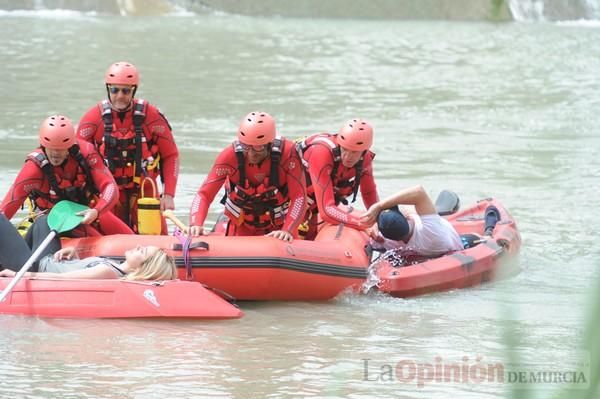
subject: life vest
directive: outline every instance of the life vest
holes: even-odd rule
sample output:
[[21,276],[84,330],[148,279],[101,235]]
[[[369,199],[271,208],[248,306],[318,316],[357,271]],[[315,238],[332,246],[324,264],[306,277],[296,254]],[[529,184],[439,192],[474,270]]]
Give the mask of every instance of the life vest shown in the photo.
[[307,187],[308,203],[310,208],[316,207],[316,201],[313,187],[308,169],[308,162],[304,159],[303,155],[310,146],[318,144],[324,145],[330,150],[333,160],[333,167],[330,176],[333,183],[334,197],[336,205],[340,203],[347,205],[348,203],[347,197],[353,194],[352,203],[356,202],[356,199],[360,184],[360,178],[362,173],[364,160],[367,151],[364,150],[359,160],[354,166],[355,171],[354,176],[348,179],[338,179],[337,175],[341,164],[341,151],[340,146],[335,143],[332,138],[338,135],[326,133],[318,133],[307,138],[297,143],[297,149],[306,171],[305,174]]
[[257,186],[251,186],[246,176],[244,153],[241,143],[236,140],[233,145],[238,163],[239,181],[236,185],[227,178],[225,186],[226,194],[221,202],[225,205],[224,213],[237,225],[245,224],[260,228],[278,227],[284,224],[284,220],[289,208],[289,202],[287,185],[280,187],[279,176],[279,167],[284,141],[278,136],[271,145],[270,156],[271,164],[269,177]]
[[49,183],[49,192],[47,193],[37,190],[30,191],[30,197],[39,209],[49,209],[60,200],[68,200],[82,204],[89,205],[95,195],[99,194],[99,190],[95,187],[89,166],[80,151],[79,145],[76,144],[69,148],[69,153],[70,157],[65,162],[64,171],[75,177],[71,180],[66,179],[56,173],[54,168],[47,158],[45,153],[41,148],[34,151],[27,156],[27,160],[30,160],[40,168]]
[[148,103],[142,99],[135,99],[132,110],[133,130],[129,129],[124,133],[116,133],[113,121],[112,107],[108,100],[102,101],[101,108],[104,130],[103,142],[100,148],[100,152],[105,158],[107,165],[120,189],[126,189],[133,188],[141,182],[141,175],[155,177],[157,173],[157,168],[159,159],[158,146],[143,132],[143,124],[145,120]]

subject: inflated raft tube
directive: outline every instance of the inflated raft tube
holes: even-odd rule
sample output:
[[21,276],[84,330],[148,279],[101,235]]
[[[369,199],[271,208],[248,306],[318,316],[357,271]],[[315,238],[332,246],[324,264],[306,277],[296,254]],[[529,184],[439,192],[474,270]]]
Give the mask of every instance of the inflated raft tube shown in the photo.
[[[191,282],[178,280],[155,282],[128,281],[116,279],[110,280],[33,278],[22,278],[0,305],[0,314],[16,314],[32,316],[70,318],[137,318],[220,319],[239,318],[244,314],[235,306],[227,302],[197,282]],[[13,278],[0,278],[0,289],[4,289]]]
[[80,257],[93,256],[106,256],[121,262],[125,250],[140,245],[152,245],[162,248],[175,257],[181,279],[189,278],[202,283],[227,297],[243,300],[329,300],[347,289],[359,290],[366,277],[370,258],[366,233],[341,225],[324,225],[314,241],[295,240],[291,243],[264,236],[240,237],[226,237],[218,234],[196,237],[191,240],[187,265],[180,240],[173,236],[116,235],[69,240],[65,245],[75,245]]

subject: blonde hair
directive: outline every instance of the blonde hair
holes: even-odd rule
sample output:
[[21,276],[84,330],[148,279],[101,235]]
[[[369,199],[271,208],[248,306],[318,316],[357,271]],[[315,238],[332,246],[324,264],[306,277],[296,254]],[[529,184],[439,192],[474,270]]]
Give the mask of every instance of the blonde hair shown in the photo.
[[170,280],[177,279],[177,269],[175,263],[174,258],[161,249],[158,249],[154,254],[143,261],[139,268],[128,274],[124,278],[128,280]]

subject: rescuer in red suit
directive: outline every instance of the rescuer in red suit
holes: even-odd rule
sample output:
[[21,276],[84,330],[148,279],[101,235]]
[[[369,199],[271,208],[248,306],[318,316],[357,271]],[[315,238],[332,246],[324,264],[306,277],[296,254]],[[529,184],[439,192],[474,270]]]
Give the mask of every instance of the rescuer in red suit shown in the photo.
[[118,201],[118,189],[114,179],[106,167],[101,157],[92,145],[86,142],[78,143],[72,123],[69,119],[61,115],[47,117],[41,125],[39,133],[39,147],[28,155],[24,165],[0,205],[0,211],[10,220],[29,196],[38,209],[45,210],[51,209],[59,200],[69,200],[90,206],[90,208],[82,212],[84,216],[80,227],[72,232],[76,236],[93,236],[103,234],[133,234],[132,230],[110,211]]
[[[174,209],[174,200],[179,170],[179,153],[168,121],[158,109],[144,100],[134,97],[140,81],[139,72],[133,64],[126,62],[118,62],[111,65],[104,76],[108,98],[91,108],[80,121],[77,134],[79,139],[87,141],[95,145],[105,160],[119,187],[119,201],[114,212],[137,232],[137,200],[140,196],[141,184],[144,178],[151,178],[155,183],[160,175],[163,185],[160,200],[160,210]],[[144,197],[153,196],[151,184],[144,184]],[[167,234],[166,224],[163,219],[162,233]]]
[[204,223],[211,203],[221,187],[225,185],[226,195],[224,214],[228,217],[227,235],[247,236],[266,235],[286,241],[290,241],[298,235],[298,226],[302,220],[306,211],[306,195],[304,171],[293,141],[277,136],[275,121],[269,114],[262,112],[252,112],[242,119],[235,141],[218,155],[208,175],[198,191],[192,203],[190,214],[190,231],[194,236],[205,234]]
[[303,227],[307,230],[305,239],[314,239],[318,230],[319,216],[323,221],[334,224],[343,223],[354,228],[365,228],[360,225],[360,214],[349,214],[340,204],[347,205],[350,198],[353,203],[359,190],[364,204],[367,209],[379,200],[373,174],[372,162],[375,155],[369,150],[373,142],[373,129],[369,122],[362,119],[352,119],[344,124],[337,134],[321,133],[310,136],[299,144],[303,156],[303,160],[307,173],[307,187],[309,210]]

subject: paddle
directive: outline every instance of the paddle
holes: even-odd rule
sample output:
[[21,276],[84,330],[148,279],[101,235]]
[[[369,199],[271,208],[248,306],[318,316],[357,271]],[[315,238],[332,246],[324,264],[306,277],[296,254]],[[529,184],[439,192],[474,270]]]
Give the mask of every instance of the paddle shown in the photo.
[[172,211],[173,210],[166,210],[163,212],[163,216],[171,220],[182,232],[187,234],[188,232],[188,226],[185,225]]
[[48,216],[47,221],[48,225],[51,230],[50,234],[42,242],[29,258],[12,280],[0,294],[0,302],[4,301],[7,296],[22,277],[27,272],[43,251],[57,234],[71,230],[78,226],[84,217],[76,214],[89,208],[85,206],[77,203],[65,200],[57,203],[51,210]]

